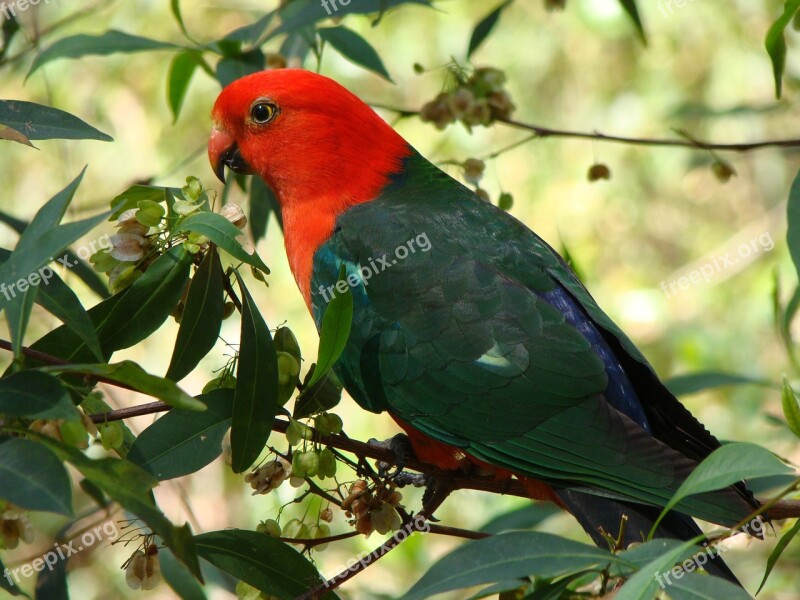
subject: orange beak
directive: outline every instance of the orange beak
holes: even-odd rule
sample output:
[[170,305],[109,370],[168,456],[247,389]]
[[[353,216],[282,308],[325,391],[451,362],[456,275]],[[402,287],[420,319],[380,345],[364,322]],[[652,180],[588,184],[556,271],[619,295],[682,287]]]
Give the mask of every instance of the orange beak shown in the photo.
[[229,132],[224,129],[215,126],[212,131],[208,146],[208,153],[209,159],[212,169],[219,180],[225,183],[225,166],[238,173],[247,174],[252,173],[251,168],[241,156],[238,146]]

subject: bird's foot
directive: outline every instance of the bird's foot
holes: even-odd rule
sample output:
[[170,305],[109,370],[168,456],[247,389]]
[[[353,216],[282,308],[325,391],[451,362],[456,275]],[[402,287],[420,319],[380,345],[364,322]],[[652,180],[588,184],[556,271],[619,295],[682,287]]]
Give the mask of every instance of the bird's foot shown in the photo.
[[[382,477],[386,477],[396,482],[398,476],[402,474],[404,468],[408,461],[417,458],[407,435],[400,433],[387,440],[381,441],[371,438],[366,442],[373,447],[391,451],[396,459],[391,463],[380,461],[377,462],[378,474]],[[391,471],[393,464],[396,468],[393,474]]]

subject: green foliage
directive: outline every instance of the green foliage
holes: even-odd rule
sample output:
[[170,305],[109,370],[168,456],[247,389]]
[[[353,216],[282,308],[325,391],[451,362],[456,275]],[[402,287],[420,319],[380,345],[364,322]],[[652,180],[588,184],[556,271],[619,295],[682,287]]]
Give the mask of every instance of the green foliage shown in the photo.
[[[230,183],[219,197],[191,176],[183,187],[157,185],[185,167],[184,156],[168,156],[174,172],[113,191],[109,212],[98,209],[97,173],[84,171],[37,210],[29,222],[0,211],[0,220],[20,235],[13,251],[0,249],[0,283],[17,291],[0,297],[10,336],[11,364],[0,383],[0,515],[42,511],[65,532],[103,508],[119,507],[136,521],[123,526],[127,538],[145,552],[154,544],[165,582],[183,599],[204,599],[213,584],[231,589],[219,572],[277,598],[293,598],[325,582],[314,563],[279,537],[327,539],[330,498],[347,506],[349,523],[361,533],[372,533],[377,515],[392,516],[399,500],[392,484],[372,481],[361,462],[354,483],[341,474],[355,465],[320,442],[322,436],[342,435],[343,419],[328,412],[339,403],[343,387],[332,370],[344,350],[353,320],[353,298],[343,269],[339,276],[346,292],[335,294],[325,310],[315,366],[305,366],[297,336],[283,324],[272,333],[249,288],[248,270],[261,282],[270,271],[262,257],[242,243],[244,221],[227,218],[220,205],[245,190],[252,242],[266,238],[271,214],[282,227],[280,208],[272,190],[258,178]],[[248,22],[227,32],[196,26],[177,0],[168,3],[179,43],[113,30],[62,36],[69,19],[38,31],[18,57],[8,50],[23,43],[17,18],[4,19],[0,39],[0,68],[13,75],[17,58],[27,59],[29,77],[48,69],[54,104],[83,83],[62,81],[55,61],[152,52],[169,59],[164,88],[157,97],[138,98],[149,113],[163,99],[174,124],[192,104],[205,76],[222,86],[246,74],[287,64],[323,70],[325,49],[378,76],[364,82],[413,109],[414,91],[397,86],[412,61],[381,38],[392,25],[387,13],[448,7],[431,0],[352,0],[329,15],[318,0],[291,0],[265,12],[247,13]],[[606,593],[622,582],[616,600],[652,598],[659,590],[657,577],[698,552],[697,541],[653,540],[625,550],[598,548],[550,534],[516,530],[536,528],[557,510],[550,505],[532,505],[492,518],[480,529],[493,537],[460,545],[422,575],[425,565],[420,559],[405,600],[451,591],[461,598],[469,586],[489,585],[472,597],[506,593],[529,599],[585,597]],[[563,0],[526,4],[507,0],[488,6],[478,3],[456,47],[467,51],[442,68],[412,67],[418,75],[438,72],[442,94],[422,108],[422,119],[441,129],[458,122],[478,137],[499,121],[508,121],[514,107],[509,90],[526,90],[518,101],[521,114],[532,114],[528,81],[508,80],[506,70],[471,62],[507,35],[514,18],[530,18],[532,7],[565,8]],[[285,487],[278,496],[284,505],[256,531],[228,529],[194,535],[190,526],[173,524],[159,507],[158,482],[192,476],[225,454],[234,474],[244,473],[255,494],[271,493],[286,480],[305,487],[288,502]],[[677,396],[747,385],[758,397],[782,390],[783,419],[767,415],[800,438],[800,405],[795,391],[799,374],[793,328],[800,303],[800,288],[793,282],[786,299],[776,274],[773,304],[777,333],[790,362],[782,385],[770,377],[711,369],[671,378],[665,382]],[[754,444],[727,444],[704,461],[682,485],[667,507],[680,507],[683,499],[741,481],[795,472],[772,453]],[[110,136],[61,109],[21,100],[0,100],[0,139],[24,144],[51,139],[114,141]],[[766,57],[771,61],[776,97],[798,85],[786,73],[788,25],[797,17],[800,1],[788,0],[765,36]],[[718,578],[686,572],[665,590],[670,598],[745,598],[745,591]],[[641,2],[619,0],[626,24],[613,52],[640,57],[646,37]],[[162,404],[143,405],[147,414],[167,411],[135,436],[110,389],[143,394]],[[668,115],[675,119],[734,119],[781,107],[719,107],[679,105]],[[106,218],[142,252],[133,252],[120,237],[91,256],[91,267],[74,247]],[[800,273],[800,174],[788,194],[786,245]],[[164,378],[143,367],[155,334],[171,335],[170,317],[179,324]],[[61,561],[37,577],[36,598],[68,598],[67,561]],[[768,559],[760,589],[792,551],[800,521],[789,524]],[[77,160],[45,147],[38,155],[9,144],[52,174]],[[620,164],[597,156],[589,176],[611,186],[625,175]],[[704,160],[721,182],[735,172],[733,164],[713,153]],[[493,195],[502,210],[524,211],[525,204],[515,190]],[[201,373],[200,364],[218,368],[202,395],[187,394]],[[36,517],[37,536],[59,540],[48,520]],[[284,441],[270,436],[280,414],[290,416]],[[103,300],[87,310],[81,281]],[[238,338],[223,326],[236,307],[239,314]],[[92,121],[128,116],[86,110]],[[41,308],[63,323],[48,332]],[[72,207],[78,187],[94,204]],[[543,133],[531,136],[485,158],[487,162]],[[31,189],[29,198],[12,198],[13,205],[41,202]],[[17,595],[18,587],[0,575],[0,588]],[[556,60],[581,62],[571,47]],[[302,506],[302,518],[285,517],[296,503]],[[535,93],[548,98],[552,82],[545,82]],[[539,35],[558,35],[562,30],[549,24]],[[208,125],[191,124],[200,141]],[[209,584],[204,585],[199,558],[204,558]],[[121,166],[131,182],[142,176]],[[72,266],[56,273],[60,257]],[[376,502],[359,515],[367,496]],[[613,80],[616,62],[602,76]],[[125,360],[111,360],[119,350],[126,350]],[[283,292],[271,281],[270,295]],[[41,337],[29,348],[34,329]],[[398,109],[403,119],[416,111]]]

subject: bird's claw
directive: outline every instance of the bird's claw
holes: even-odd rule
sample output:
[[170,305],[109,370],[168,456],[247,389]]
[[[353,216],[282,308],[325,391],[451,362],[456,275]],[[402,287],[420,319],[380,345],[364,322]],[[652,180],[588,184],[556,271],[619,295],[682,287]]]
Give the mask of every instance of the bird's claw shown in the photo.
[[[393,464],[378,460],[376,464],[380,476],[391,479],[396,482],[398,477],[402,474],[405,466],[409,460],[416,458],[414,451],[409,439],[405,434],[399,433],[389,439],[382,441],[372,438],[367,441],[368,445],[385,450],[391,451],[395,458]],[[393,465],[397,467],[392,473],[391,470]]]

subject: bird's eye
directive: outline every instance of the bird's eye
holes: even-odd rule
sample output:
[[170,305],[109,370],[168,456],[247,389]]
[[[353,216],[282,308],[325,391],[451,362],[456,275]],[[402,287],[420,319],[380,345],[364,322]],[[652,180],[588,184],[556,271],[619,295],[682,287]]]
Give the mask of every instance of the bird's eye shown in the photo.
[[273,119],[277,112],[277,108],[274,104],[267,102],[260,102],[252,106],[251,111],[251,118],[254,123],[259,124],[264,124]]

